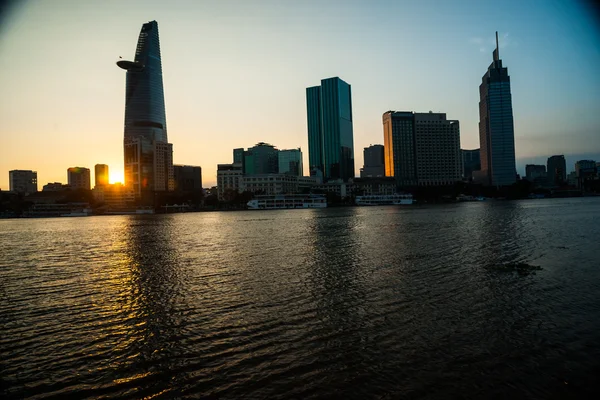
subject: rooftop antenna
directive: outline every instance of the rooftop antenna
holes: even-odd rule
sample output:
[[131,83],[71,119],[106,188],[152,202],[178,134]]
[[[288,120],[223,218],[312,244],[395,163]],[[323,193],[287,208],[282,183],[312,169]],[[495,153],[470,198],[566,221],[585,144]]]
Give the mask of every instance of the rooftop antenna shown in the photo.
[[496,30],[496,47],[493,52],[493,59],[495,62],[499,61],[499,52],[498,37],[498,33]]
[[498,35],[498,31],[496,31],[496,48],[498,59],[499,57],[499,44]]

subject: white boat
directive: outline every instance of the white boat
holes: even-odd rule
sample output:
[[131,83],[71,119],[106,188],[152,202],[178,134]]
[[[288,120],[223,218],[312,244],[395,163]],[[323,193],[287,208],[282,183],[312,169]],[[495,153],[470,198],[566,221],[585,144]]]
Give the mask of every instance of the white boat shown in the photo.
[[411,194],[393,194],[391,195],[370,195],[356,196],[355,201],[356,205],[363,206],[388,205],[409,205],[413,204],[413,198]]
[[326,196],[322,195],[301,195],[260,195],[251,200],[247,203],[248,209],[254,210],[259,209],[296,209],[319,208],[327,208]]

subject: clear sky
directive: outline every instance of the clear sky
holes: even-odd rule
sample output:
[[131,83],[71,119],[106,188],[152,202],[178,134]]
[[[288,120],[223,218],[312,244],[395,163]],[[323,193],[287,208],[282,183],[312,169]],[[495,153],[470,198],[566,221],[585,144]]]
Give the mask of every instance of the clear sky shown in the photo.
[[527,160],[543,160],[551,154],[567,154],[571,170],[574,157],[590,156],[600,160],[600,30],[586,3],[563,0],[444,1],[436,0],[402,1],[305,0],[127,1],[38,0],[20,1],[3,13],[0,28],[0,188],[7,191],[9,169],[37,169],[39,190],[46,182],[66,182],[66,168],[78,165],[92,169],[96,163],[109,164],[112,181],[122,176],[125,73],[114,64],[119,58],[132,59],[142,23],[157,19],[160,34],[168,135],[174,146],[174,163],[202,166],[204,187],[216,184],[216,164],[232,162],[232,149],[269,141],[280,149],[302,147],[306,174],[308,170],[305,88],[319,84],[321,79],[338,76],[352,85],[356,171],[362,166],[364,146],[383,143],[382,113],[391,110],[446,112],[449,119],[460,120],[462,149],[478,148],[478,87],[492,57],[495,30],[500,32],[500,55],[511,76],[516,144],[519,172]]

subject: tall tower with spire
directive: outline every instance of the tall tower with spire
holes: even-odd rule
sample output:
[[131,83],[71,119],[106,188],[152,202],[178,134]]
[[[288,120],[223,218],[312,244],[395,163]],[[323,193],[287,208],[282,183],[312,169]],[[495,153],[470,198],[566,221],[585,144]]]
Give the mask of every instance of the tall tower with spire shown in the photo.
[[493,52],[493,61],[482,78],[482,82],[479,88],[480,94],[479,110],[480,116],[479,128],[481,163],[481,175],[487,185],[502,186],[510,185],[516,182],[516,170],[515,151],[514,128],[510,82],[507,68],[503,66],[499,54],[498,32],[496,32],[496,47]]
[[155,192],[174,190],[174,174],[172,156],[172,144],[168,143],[167,135],[158,26],[156,20],[143,24],[138,40],[134,61],[118,60],[117,65],[127,71],[126,82],[125,116],[124,131],[124,172],[125,184],[131,187],[139,200],[143,203],[152,204]]

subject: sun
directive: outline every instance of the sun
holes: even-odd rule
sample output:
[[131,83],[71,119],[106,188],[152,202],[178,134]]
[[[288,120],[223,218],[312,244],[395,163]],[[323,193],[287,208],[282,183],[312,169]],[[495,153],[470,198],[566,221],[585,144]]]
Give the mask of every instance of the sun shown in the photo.
[[109,180],[111,184],[118,183],[124,183],[124,178],[123,171],[119,171],[111,170],[109,174]]

